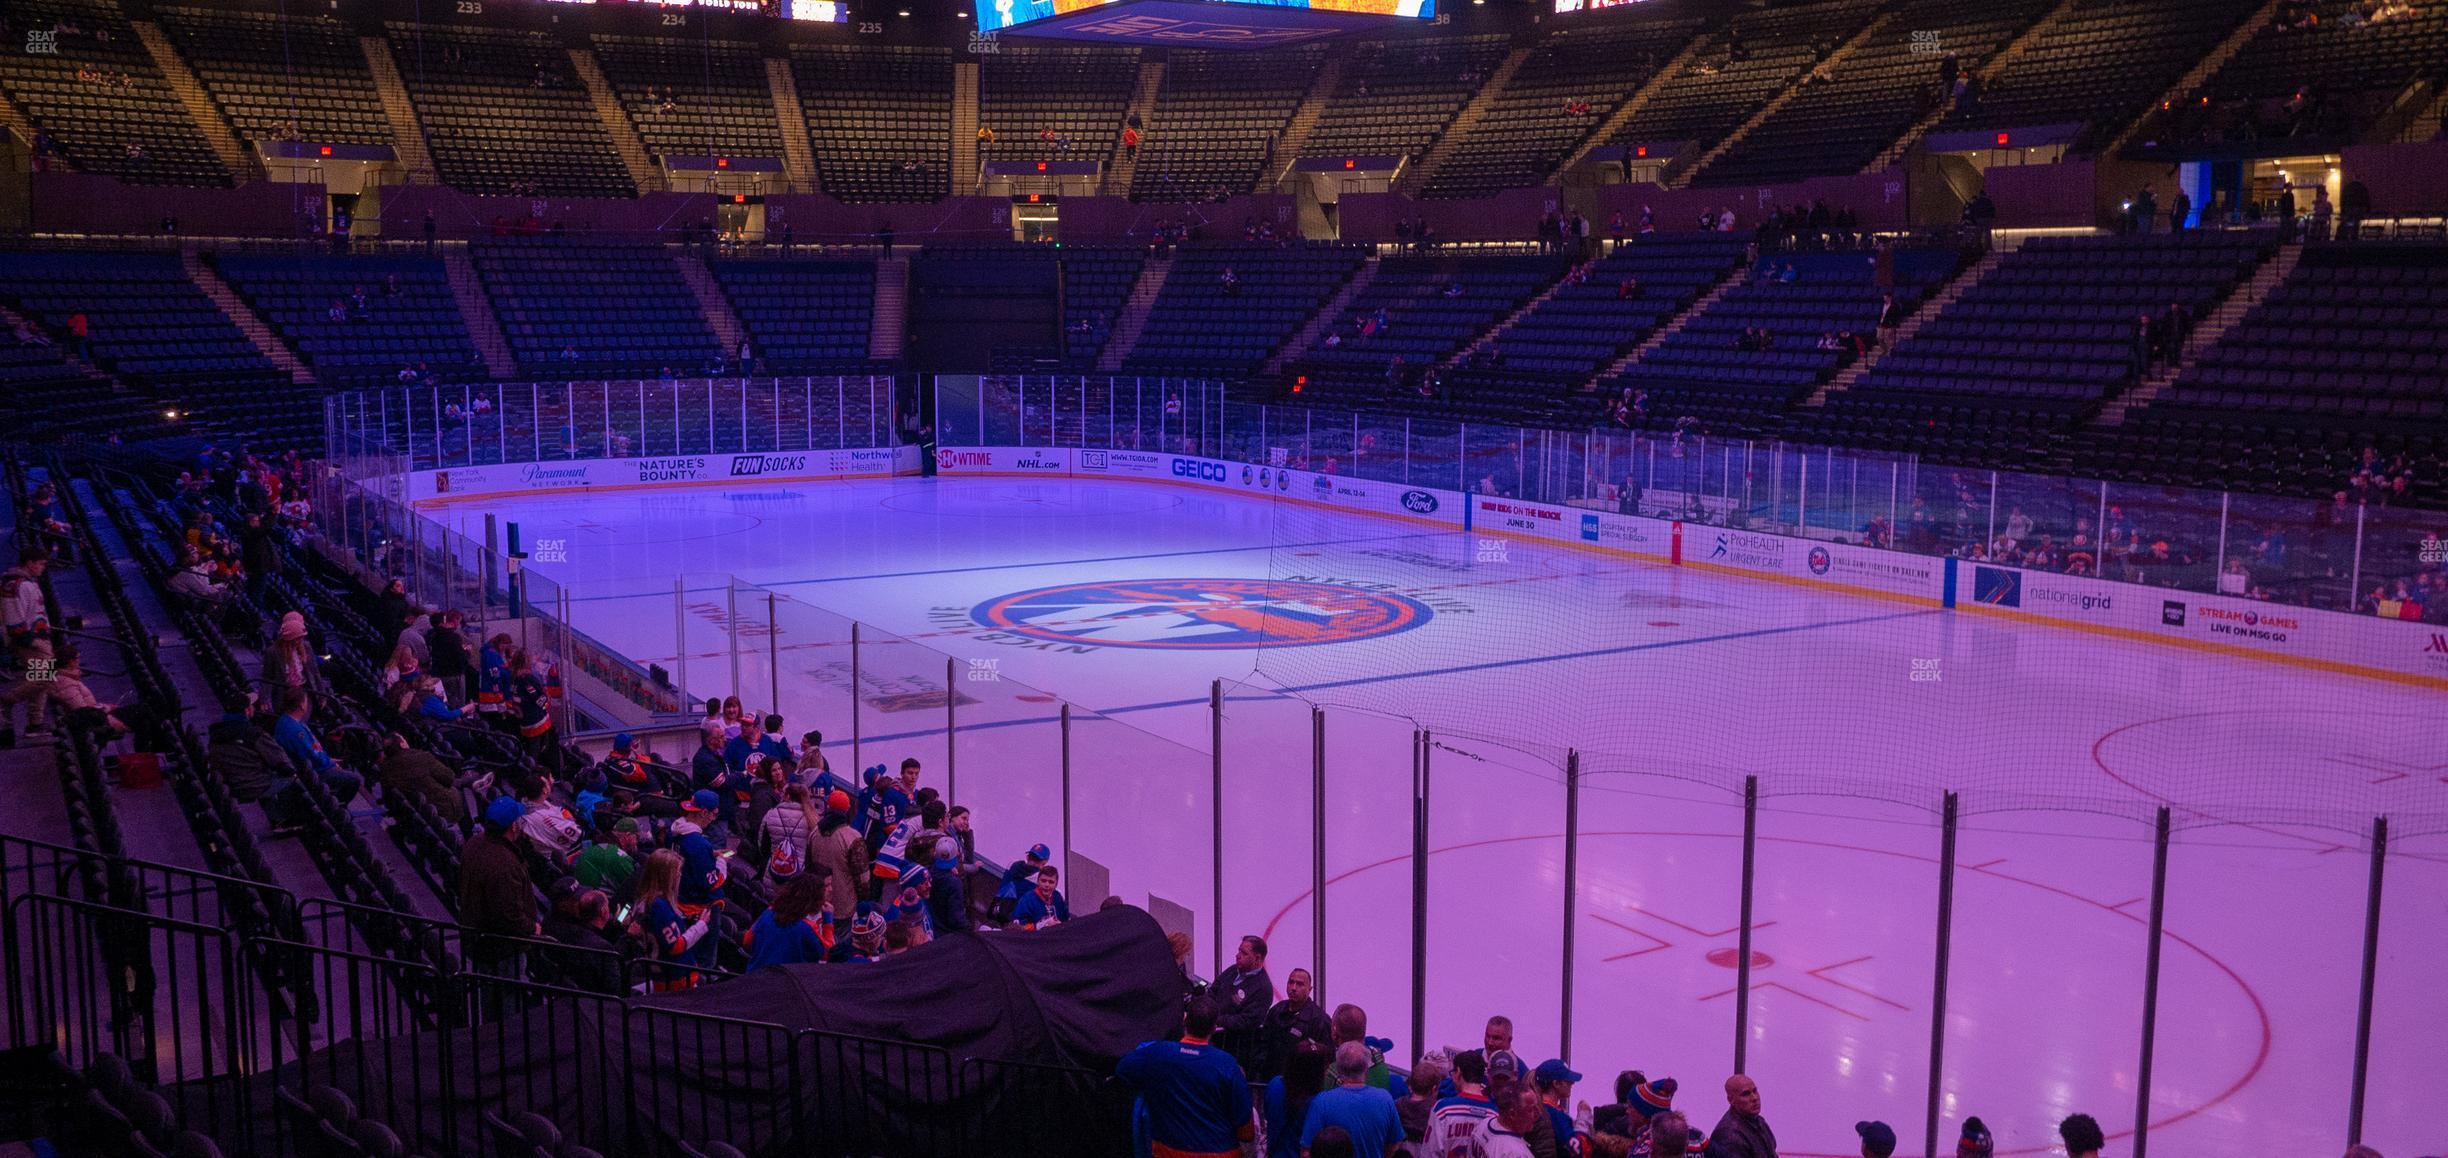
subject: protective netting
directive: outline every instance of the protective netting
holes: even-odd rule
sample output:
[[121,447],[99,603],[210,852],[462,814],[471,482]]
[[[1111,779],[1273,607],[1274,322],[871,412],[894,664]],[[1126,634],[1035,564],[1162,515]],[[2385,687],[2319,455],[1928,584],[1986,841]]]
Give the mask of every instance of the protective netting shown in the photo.
[[[1966,815],[2026,810],[2095,812],[2147,822],[2165,804],[2178,825],[2302,825],[2357,836],[2384,814],[2404,836],[2448,831],[2437,756],[2448,744],[2437,688],[2293,660],[2285,638],[2335,629],[2358,569],[2367,588],[2419,563],[2415,547],[2448,522],[2436,513],[2369,511],[2362,532],[2312,502],[1953,470],[1821,449],[1453,427],[1259,407],[1227,430],[1254,430],[1258,451],[1294,467],[1411,484],[1425,475],[1477,480],[1472,527],[1417,524],[1396,539],[1321,550],[1353,535],[1354,515],[1292,494],[1273,504],[1271,577],[1285,583],[1327,581],[1423,604],[1424,625],[1346,648],[1278,647],[1258,651],[1258,671],[1306,700],[1581,751],[1585,770],[1611,777],[1692,781],[1730,790],[1756,775],[1762,797],[1851,796],[1934,812],[1944,792],[1959,792]],[[1963,613],[1943,606],[1936,577],[1953,553],[1966,580],[1987,575],[1979,551],[2004,536],[2049,545],[2047,558],[2078,575],[2099,566],[2101,527],[2141,546],[2107,566],[2133,581],[2094,598],[2025,580],[2022,607],[2081,616],[2093,600],[2126,600],[2215,631],[2160,646],[2121,634]],[[1626,510],[1681,519],[1649,522],[1646,540],[1609,551],[1593,519],[1557,534],[1546,522]],[[1794,580],[1805,567],[1834,581],[1875,568],[1923,572],[1926,597]],[[2267,610],[2240,614],[2198,599],[2223,592],[2220,559],[2246,561]],[[2281,662],[2259,662],[2192,643],[2201,637],[2264,644]],[[2411,627],[2369,662],[2384,667],[2429,644]],[[1829,554],[1864,544],[1867,526],[1906,550]],[[1409,455],[1350,455],[1355,440],[1411,449]],[[1668,536],[1679,531],[1686,564],[1670,566]]]

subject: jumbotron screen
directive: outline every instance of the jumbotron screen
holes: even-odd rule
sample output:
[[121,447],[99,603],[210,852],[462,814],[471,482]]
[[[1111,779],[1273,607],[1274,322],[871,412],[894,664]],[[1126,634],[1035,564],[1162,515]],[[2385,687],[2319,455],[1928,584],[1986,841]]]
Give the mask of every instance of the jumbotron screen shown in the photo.
[[978,30],[987,34],[1011,29],[1025,34],[1114,43],[1174,44],[1199,47],[1274,47],[1340,34],[1394,18],[1433,19],[1437,0],[977,0]]

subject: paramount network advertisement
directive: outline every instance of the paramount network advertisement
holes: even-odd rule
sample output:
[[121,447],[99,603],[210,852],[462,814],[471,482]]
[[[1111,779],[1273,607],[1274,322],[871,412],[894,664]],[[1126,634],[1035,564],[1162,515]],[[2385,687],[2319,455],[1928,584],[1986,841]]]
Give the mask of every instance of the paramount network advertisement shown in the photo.
[[947,447],[937,450],[937,471],[946,474],[976,473],[1144,479],[1204,486],[1365,512],[1459,524],[1463,516],[1462,496],[1455,492],[1285,468],[1150,451],[1063,448]]
[[[1261,10],[1247,21],[1253,27],[1266,23],[1263,10],[1269,9],[1431,19],[1435,14],[1435,0],[1206,0],[1204,6],[1220,10],[1212,19],[1218,23],[1241,23],[1241,18],[1228,15],[1231,9]],[[1056,17],[1091,11],[1117,0],[977,0],[977,21],[980,32],[993,32]]]
[[919,467],[916,447],[898,447],[647,457],[641,458],[483,465],[414,472],[410,479],[409,498],[414,501],[509,493],[596,489],[604,487],[762,480],[789,480],[909,474]]

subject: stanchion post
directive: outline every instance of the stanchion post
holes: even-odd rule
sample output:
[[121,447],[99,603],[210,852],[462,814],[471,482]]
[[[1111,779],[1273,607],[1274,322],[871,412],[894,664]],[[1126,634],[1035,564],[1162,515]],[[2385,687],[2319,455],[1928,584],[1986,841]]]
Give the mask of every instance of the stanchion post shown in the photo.
[[1211,874],[1212,883],[1211,912],[1211,980],[1222,975],[1224,955],[1224,821],[1223,817],[1224,759],[1223,685],[1220,678],[1211,681],[1210,709],[1211,721]]
[[947,655],[945,662],[945,691],[946,785],[945,800],[948,807],[957,804],[957,732],[956,709],[957,700],[956,659]]
[[1580,764],[1578,750],[1568,750],[1565,772],[1566,794],[1565,804],[1561,1000],[1559,1057],[1569,1060],[1572,1045],[1575,966],[1578,838],[1580,794]]
[[1744,791],[1739,910],[1739,930],[1735,1011],[1736,1033],[1732,1073],[1746,1073],[1752,951],[1757,803],[1757,776],[1745,776]]
[[779,687],[779,639],[777,597],[769,590],[766,594],[767,613],[769,680],[769,712],[779,714],[783,710]]
[[1926,1155],[1939,1155],[1938,1140],[1941,1113],[1944,1042],[1951,953],[1951,931],[1957,849],[1959,798],[1955,792],[1946,792],[1943,800],[1937,924],[1935,948],[1930,1061],[1926,1114]]
[[2371,843],[2369,877],[2357,1024],[2354,1051],[2347,1140],[2349,1146],[2361,1145],[2368,1070],[2370,1035],[2381,927],[2383,890],[2388,831],[2387,817],[2378,817],[2374,822]]
[[738,608],[738,587],[736,579],[726,578],[725,636],[728,643],[729,661],[729,682],[728,695],[741,697],[745,705],[744,689],[741,678],[740,634],[742,629]]
[[1325,719],[1322,707],[1312,705],[1312,753],[1313,773],[1312,796],[1312,841],[1313,991],[1320,1002],[1324,1001],[1327,957],[1326,796]]
[[688,646],[686,638],[685,576],[676,576],[674,580],[674,594],[673,607],[676,651],[674,678],[683,711],[693,710],[686,680],[688,665]]
[[2157,810],[2151,899],[2148,926],[2139,1063],[2137,1073],[2137,1100],[2132,1142],[2132,1158],[2146,1158],[2150,1113],[2167,868],[2171,831],[2171,812],[2166,806]]
[[1072,801],[1071,780],[1072,764],[1071,705],[1065,701],[1060,707],[1059,727],[1060,731],[1060,788],[1062,853],[1063,857],[1062,876],[1065,881],[1074,879],[1071,855],[1072,843]]
[[863,770],[862,735],[861,715],[863,694],[860,671],[862,645],[860,624],[854,620],[851,625],[850,678],[849,684],[852,755],[852,781],[856,783]]
[[1411,1017],[1411,1054],[1414,1067],[1425,1052],[1426,993],[1430,833],[1433,735],[1425,730],[1415,730],[1413,740],[1415,801],[1414,808],[1412,910]]

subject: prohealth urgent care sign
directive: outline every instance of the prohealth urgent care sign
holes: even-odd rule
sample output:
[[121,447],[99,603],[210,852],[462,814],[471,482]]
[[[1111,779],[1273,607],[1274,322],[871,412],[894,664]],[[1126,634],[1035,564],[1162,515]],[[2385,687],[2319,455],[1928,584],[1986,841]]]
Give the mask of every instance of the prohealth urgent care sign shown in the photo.
[[917,447],[901,447],[713,454],[485,465],[412,472],[409,482],[409,497],[418,502],[515,493],[535,493],[755,481],[796,481],[916,474],[919,464]]

